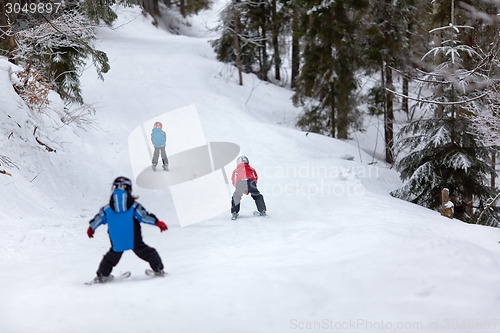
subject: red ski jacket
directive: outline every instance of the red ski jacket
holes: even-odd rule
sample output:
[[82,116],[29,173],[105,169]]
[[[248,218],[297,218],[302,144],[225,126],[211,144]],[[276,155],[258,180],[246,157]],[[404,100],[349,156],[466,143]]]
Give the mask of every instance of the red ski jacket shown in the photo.
[[238,164],[236,169],[233,171],[232,176],[232,183],[234,187],[238,181],[248,179],[254,180],[256,183],[258,179],[258,176],[254,168],[245,163],[241,163],[239,164]]

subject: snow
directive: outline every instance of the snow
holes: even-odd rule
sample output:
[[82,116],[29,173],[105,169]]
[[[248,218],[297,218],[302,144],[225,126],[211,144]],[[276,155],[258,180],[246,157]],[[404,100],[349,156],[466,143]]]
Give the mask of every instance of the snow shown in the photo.
[[[341,330],[373,331],[385,329],[397,332],[419,331],[497,332],[500,327],[500,284],[500,230],[443,218],[438,213],[391,197],[388,193],[401,185],[396,171],[367,164],[373,159],[354,144],[296,130],[292,125],[299,111],[290,102],[292,91],[258,81],[254,75],[244,75],[244,86],[238,86],[234,70],[216,61],[208,41],[214,33],[203,33],[206,22],[213,22],[213,11],[192,19],[191,34],[173,34],[154,27],[136,8],[122,9],[114,30],[101,28],[98,47],[108,53],[112,67],[102,83],[91,69],[82,77],[84,99],[97,109],[90,128],[64,126],[51,114],[32,115],[13,91],[9,79],[9,64],[0,58],[0,132],[3,137],[1,155],[9,157],[18,168],[3,165],[13,176],[0,175],[0,273],[0,332],[283,332]],[[196,105],[207,141],[236,142],[260,175],[259,186],[270,212],[267,218],[253,217],[254,203],[248,196],[242,202],[241,219],[230,221],[228,212],[203,222],[180,228],[172,204],[154,190],[133,188],[145,208],[159,216],[170,228],[164,233],[146,225],[142,227],[145,242],[158,250],[169,274],[166,278],[151,278],[144,275],[146,264],[129,251],[125,253],[114,274],[131,270],[131,278],[104,285],[86,286],[110,244],[104,227],[97,230],[93,240],[86,237],[88,222],[109,199],[111,180],[120,175],[132,177],[128,148],[128,136],[137,126],[161,114],[192,104]],[[57,153],[49,153],[35,142],[32,133],[34,120],[44,125],[43,137],[58,142]]]

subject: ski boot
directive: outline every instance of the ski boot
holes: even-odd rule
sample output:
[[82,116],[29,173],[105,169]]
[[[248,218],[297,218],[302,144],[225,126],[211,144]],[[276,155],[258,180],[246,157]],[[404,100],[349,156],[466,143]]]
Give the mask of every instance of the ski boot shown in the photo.
[[161,277],[165,276],[166,273],[165,272],[162,268],[161,270],[157,271],[153,271],[155,276],[157,276]]
[[163,165],[163,169],[166,171],[169,171],[168,165]]
[[147,274],[145,275],[156,277],[164,277],[167,273],[162,269],[161,269],[157,271],[150,269],[146,269],[145,273]]
[[265,216],[267,215],[265,210],[261,212],[257,211],[254,212],[254,215],[261,216]]
[[114,279],[114,276],[111,274],[107,276],[99,275],[96,276],[93,281],[95,283],[103,283],[111,281]]
[[233,211],[231,219],[234,220],[236,220],[239,215],[238,213],[234,212]]
[[152,166],[152,169],[155,173],[156,171],[156,166],[154,163]]

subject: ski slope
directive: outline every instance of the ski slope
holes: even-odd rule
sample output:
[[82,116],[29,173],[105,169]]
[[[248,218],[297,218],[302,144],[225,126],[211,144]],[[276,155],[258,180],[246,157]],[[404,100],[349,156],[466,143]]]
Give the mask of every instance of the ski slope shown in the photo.
[[[258,81],[254,75],[244,75],[244,87],[237,86],[233,68],[217,62],[208,41],[215,35],[205,31],[205,24],[213,25],[218,10],[202,13],[176,35],[154,27],[136,8],[122,9],[113,29],[101,28],[98,46],[108,54],[112,68],[101,83],[90,68],[82,78],[84,98],[97,109],[89,128],[62,126],[57,118],[48,114],[22,116],[22,103],[12,90],[8,77],[9,64],[0,58],[1,155],[9,156],[18,167],[9,169],[14,176],[0,175],[0,331],[10,333],[77,332],[251,332],[389,331],[396,332],[500,332],[500,230],[443,218],[437,213],[391,197],[389,191],[400,186],[397,173],[384,167],[369,164],[373,160],[356,146],[333,139],[296,130],[293,124],[299,111],[291,105],[289,90]],[[86,237],[88,222],[109,199],[111,182],[119,175],[132,177],[127,145],[129,133],[143,122],[158,115],[192,104],[196,105],[207,141],[236,142],[259,174],[259,187],[268,205],[269,218],[252,217],[255,205],[250,197],[244,197],[240,219],[230,222],[230,202],[226,213],[201,223],[180,228],[173,206],[153,190],[133,188],[141,203],[170,226],[166,234],[146,225],[142,226],[144,241],[158,250],[169,274],[166,278],[151,278],[144,275],[146,264],[129,251],[125,253],[114,273],[132,271],[131,278],[104,285],[85,286],[84,282],[92,279],[103,254],[110,248],[105,228],[99,228],[93,240]],[[35,119],[47,126],[43,139],[57,141],[57,153],[48,153],[33,141],[31,122]],[[13,138],[6,139],[16,123],[20,125]]]

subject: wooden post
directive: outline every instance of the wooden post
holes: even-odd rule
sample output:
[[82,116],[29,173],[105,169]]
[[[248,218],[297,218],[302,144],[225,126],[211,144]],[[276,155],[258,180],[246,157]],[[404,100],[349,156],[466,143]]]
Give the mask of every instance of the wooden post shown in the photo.
[[450,201],[449,196],[449,190],[445,188],[445,189],[442,190],[441,195],[441,207],[440,212],[441,210],[441,215],[447,217],[451,219],[453,218],[454,208],[454,204]]

